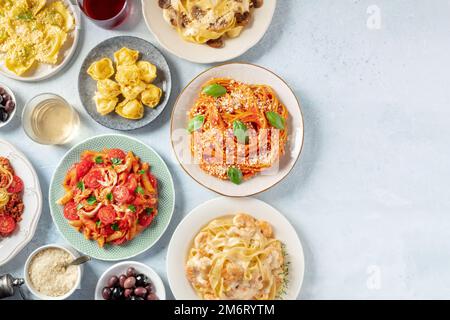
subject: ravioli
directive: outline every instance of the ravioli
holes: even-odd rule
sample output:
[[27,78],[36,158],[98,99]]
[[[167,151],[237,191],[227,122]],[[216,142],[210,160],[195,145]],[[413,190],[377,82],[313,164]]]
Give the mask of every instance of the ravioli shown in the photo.
[[104,80],[110,78],[114,73],[114,69],[112,61],[108,58],[104,58],[102,59],[97,61],[91,64],[91,65],[88,69],[87,73],[95,80]]
[[97,82],[97,89],[100,94],[104,97],[108,97],[112,98],[116,97],[121,94],[121,90],[120,85],[116,82],[110,79],[105,79]]
[[139,51],[129,49],[129,48],[124,47],[114,53],[114,59],[117,66],[127,66],[134,65],[138,59],[139,57]]
[[[75,24],[75,20],[69,8],[61,1],[48,2],[44,0],[0,0],[0,51],[5,53],[5,66],[11,71],[19,75],[24,74],[36,61],[45,64],[57,64],[59,61],[59,54],[64,44],[67,40],[69,32],[74,29]],[[20,47],[26,48],[27,54]],[[13,57],[19,61],[12,61]],[[30,61],[26,61],[29,57]]]
[[5,66],[11,71],[18,75],[22,75],[32,67],[35,62],[35,55],[32,47],[19,42],[14,44],[10,50],[7,53],[5,61]]
[[141,79],[142,80],[147,83],[151,83],[156,79],[157,75],[157,69],[154,65],[147,61],[140,61],[135,65],[137,65],[140,71],[140,75]]
[[141,100],[143,104],[151,108],[152,108],[156,107],[159,103],[162,95],[162,90],[158,87],[152,84],[149,84],[146,89],[142,92],[141,96]]
[[129,100],[125,100],[116,107],[116,113],[125,118],[133,120],[138,120],[142,118],[143,118],[144,112],[144,108],[141,102],[140,102],[136,99],[130,101]]
[[60,50],[68,35],[59,28],[55,26],[53,26],[47,29],[41,43],[39,44],[38,49],[39,50],[36,57],[39,62],[47,63],[52,64],[56,64],[58,60],[58,55]]
[[114,111],[118,102],[118,98],[116,97],[105,97],[98,93],[94,96],[94,100],[96,104],[97,112],[102,115],[106,115]]

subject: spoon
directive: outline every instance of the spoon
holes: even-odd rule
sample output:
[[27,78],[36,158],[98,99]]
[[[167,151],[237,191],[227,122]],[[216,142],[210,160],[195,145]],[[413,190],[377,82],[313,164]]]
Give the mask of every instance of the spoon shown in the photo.
[[88,256],[81,256],[75,259],[71,262],[63,266],[66,268],[72,265],[76,266],[79,265],[83,264],[91,260],[92,259]]

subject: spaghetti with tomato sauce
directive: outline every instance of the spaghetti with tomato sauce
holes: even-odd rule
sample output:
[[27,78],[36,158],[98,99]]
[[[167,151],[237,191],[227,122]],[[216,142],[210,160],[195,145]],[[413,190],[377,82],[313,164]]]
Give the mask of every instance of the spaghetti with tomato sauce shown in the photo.
[[22,215],[24,211],[24,206],[22,196],[24,185],[21,178],[15,174],[15,172],[9,160],[4,157],[0,157],[0,238],[10,236],[16,229],[18,224],[22,219]]
[[68,171],[63,183],[65,195],[56,202],[64,207],[64,216],[75,229],[83,233],[86,239],[97,241],[101,248],[106,244],[120,245],[131,240],[144,230],[151,225],[158,212],[158,188],[156,178],[152,175],[149,164],[141,161],[139,157],[135,156],[131,151],[127,153],[119,149],[105,149],[101,152],[89,150],[82,152],[80,161],[72,166]]
[[289,115],[287,109],[279,100],[276,93],[270,86],[249,84],[226,78],[215,78],[205,83],[194,105],[189,112],[189,125],[188,130],[191,134],[191,152],[201,169],[210,175],[239,184],[266,169],[272,168],[284,153],[288,137],[287,122]]

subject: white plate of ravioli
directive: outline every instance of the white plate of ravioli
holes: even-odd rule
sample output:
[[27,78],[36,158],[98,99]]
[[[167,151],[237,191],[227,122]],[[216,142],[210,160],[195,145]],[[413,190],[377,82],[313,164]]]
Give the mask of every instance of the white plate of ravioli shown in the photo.
[[242,55],[260,41],[270,26],[276,7],[276,0],[164,0],[154,1],[142,0],[143,15],[149,29],[164,48],[179,57],[195,63],[210,63],[227,61]]
[[222,197],[211,200],[199,206],[190,212],[177,227],[169,244],[167,256],[167,271],[170,287],[177,300],[196,300],[200,299],[211,300],[294,300],[298,298],[303,280],[305,265],[302,245],[295,230],[286,218],[278,211],[269,205],[257,199],[247,198],[234,199]]
[[16,1],[0,1],[0,74],[16,80],[30,82],[43,80],[49,78],[57,73],[67,65],[75,52],[79,36],[80,17],[69,0],[18,0]]

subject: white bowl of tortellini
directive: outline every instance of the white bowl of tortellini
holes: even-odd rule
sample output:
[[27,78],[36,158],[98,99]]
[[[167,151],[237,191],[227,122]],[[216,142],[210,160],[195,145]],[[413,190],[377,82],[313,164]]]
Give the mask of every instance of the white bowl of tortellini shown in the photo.
[[[100,44],[100,48],[94,48],[86,59],[80,72],[79,85],[80,96],[88,112],[95,120],[108,127],[121,130],[135,129],[147,123],[146,114],[154,112],[158,113],[157,109],[164,107],[167,102],[168,94],[170,90],[170,72],[164,58],[152,45],[142,39],[131,37],[117,37],[106,41],[107,45]],[[131,38],[131,43],[125,43],[114,40],[118,38]],[[142,45],[151,46],[153,51],[146,49],[142,52]],[[128,124],[131,122],[138,122],[136,126]],[[139,44],[135,42],[145,42]]]

